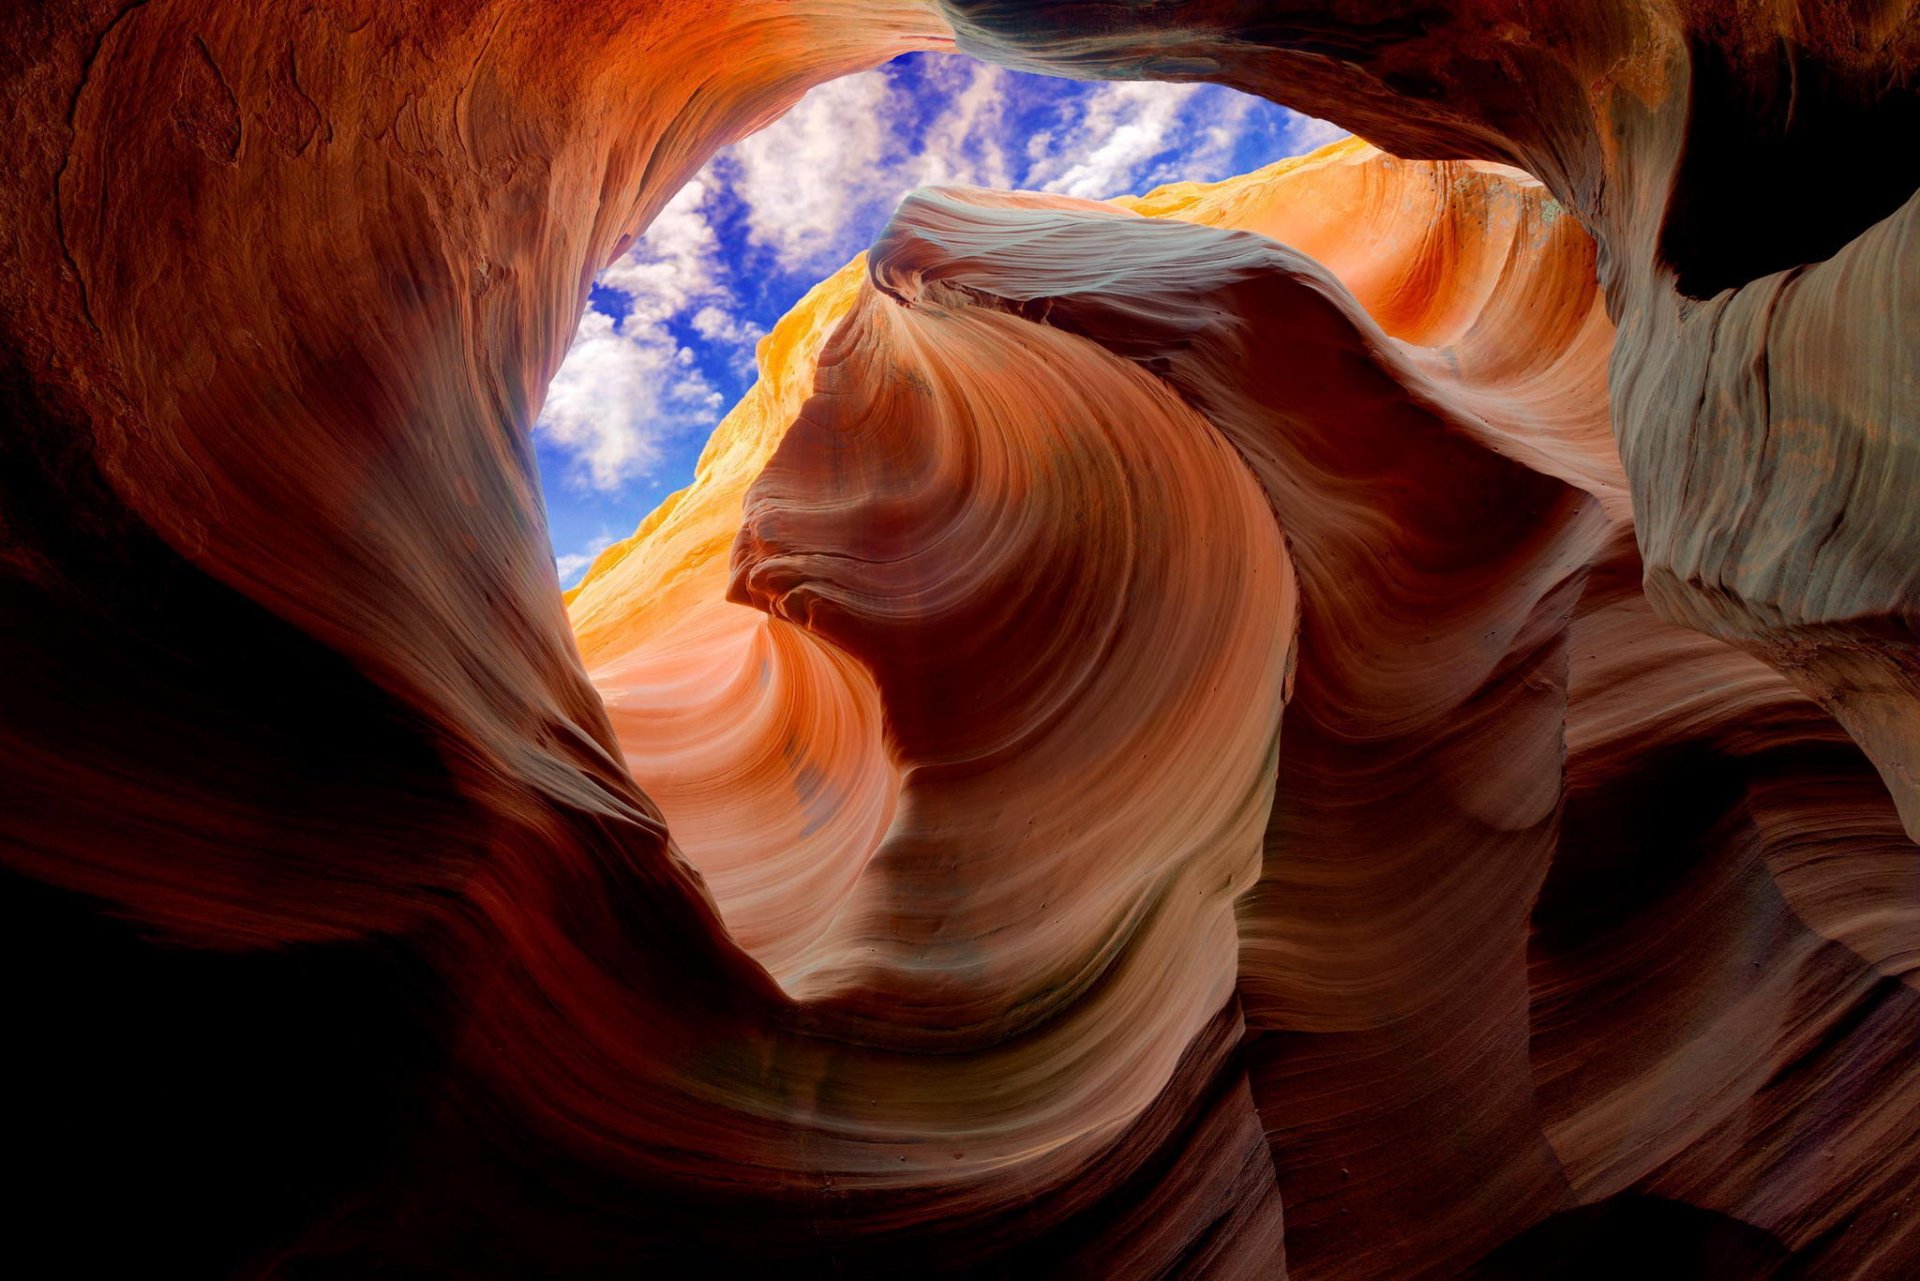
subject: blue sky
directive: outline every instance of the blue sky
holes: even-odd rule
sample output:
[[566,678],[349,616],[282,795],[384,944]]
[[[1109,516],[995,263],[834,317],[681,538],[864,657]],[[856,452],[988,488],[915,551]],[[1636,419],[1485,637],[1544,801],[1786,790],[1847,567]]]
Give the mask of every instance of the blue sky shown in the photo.
[[632,250],[601,272],[567,358],[550,387],[534,437],[562,585],[573,585],[599,548],[629,533],[664,495],[687,484],[712,428],[754,380],[754,343],[805,291],[872,241],[902,195],[916,187],[943,183],[1054,191],[1095,198],[1140,192],[1170,180],[1215,180],[1314,148],[1341,135],[1333,126],[1221,87],[1137,82],[1087,83],[1023,74],[956,55],[911,54],[877,70],[820,85],[780,121],[717,155],[670,203]]

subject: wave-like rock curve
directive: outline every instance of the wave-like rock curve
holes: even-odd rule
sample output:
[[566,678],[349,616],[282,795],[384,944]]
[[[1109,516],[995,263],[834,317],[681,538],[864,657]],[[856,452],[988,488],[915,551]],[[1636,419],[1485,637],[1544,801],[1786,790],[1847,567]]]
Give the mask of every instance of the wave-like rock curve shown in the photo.
[[[1403,156],[1503,160],[1538,176],[1597,238],[1610,310],[1621,323],[1612,366],[1616,433],[1634,494],[1649,597],[1666,617],[1750,649],[1823,702],[1872,757],[1915,839],[1920,836],[1920,559],[1913,554],[1912,494],[1920,480],[1920,405],[1910,371],[1920,364],[1919,297],[1920,157],[1904,143],[1920,125],[1920,7],[1907,0],[1853,7],[1808,3],[1748,7],[1715,0],[1624,0],[1574,7],[1543,0],[1483,5],[1273,3],[1224,10],[1198,0],[1149,5],[943,0],[965,49],[1027,67],[1071,75],[1220,81],[1335,121]],[[1849,174],[1831,186],[1797,180],[1809,173]]]
[[[718,434],[695,485],[603,557],[563,614],[545,557],[525,431],[591,273],[707,153],[826,76],[951,39],[941,14],[909,4],[419,11],[75,4],[4,17],[8,175],[0,484],[6,917],[28,1058],[24,1223],[84,1268],[157,1261],[199,1273],[497,1275],[782,1269],[822,1275],[1538,1275],[1683,1258],[1705,1273],[1902,1276],[1920,1267],[1904,1208],[1915,1183],[1910,776],[1906,386],[1911,218],[1900,165],[1834,212],[1712,242],[1713,151],[1771,81],[1712,6],[1619,6],[1586,23],[1531,4],[1367,23],[1301,14],[1151,48],[1183,6],[1134,7],[1063,47],[1044,7],[949,3],[963,39],[1012,59],[1248,83],[1445,162],[1400,161],[1353,142],[1216,187],[1180,185],[1117,205],[947,190],[909,198],[867,261],[826,283],[770,337],[761,384]],[[1793,147],[1906,110],[1897,4],[1852,47],[1822,21],[1795,32]],[[74,1211],[113,1213],[117,1232],[71,1230]]]

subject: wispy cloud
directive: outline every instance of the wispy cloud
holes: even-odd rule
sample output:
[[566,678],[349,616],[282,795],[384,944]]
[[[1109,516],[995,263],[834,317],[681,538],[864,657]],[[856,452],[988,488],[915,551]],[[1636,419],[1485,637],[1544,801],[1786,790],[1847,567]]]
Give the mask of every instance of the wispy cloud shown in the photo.
[[942,184],[1038,189],[1095,198],[1126,194],[1179,178],[1214,180],[1341,136],[1334,127],[1217,86],[1144,82],[1089,84],[1031,76],[956,56],[925,55],[815,87],[784,117],[716,157],[668,204],[633,249],[598,275],[597,284],[613,298],[588,311],[548,395],[538,427],[544,448],[561,456],[564,482],[584,492],[617,493],[665,468],[669,453],[696,453],[679,442],[701,438],[752,376],[754,344],[806,286],[868,244],[902,195],[917,187]]
[[[612,492],[647,474],[660,462],[665,442],[676,434],[708,427],[725,407],[725,397],[699,368],[695,351],[675,337],[674,322],[691,308],[723,317],[731,296],[724,284],[719,238],[702,210],[712,192],[712,179],[704,174],[689,182],[664,208],[640,243],[601,273],[598,284],[623,296],[627,307],[622,317],[591,306],[584,314],[564,362],[550,384],[537,428],[570,459],[569,482]],[[745,326],[735,326],[744,340]]]
[[882,70],[842,78],[816,87],[781,119],[731,148],[717,166],[745,208],[749,243],[770,249],[785,268],[821,266],[845,257],[839,250],[858,209],[882,197],[888,160],[897,147],[892,128],[899,110],[892,79]]
[[1288,137],[1292,152],[1299,153],[1310,151],[1348,136],[1348,132],[1331,122],[1293,112]]
[[634,313],[662,321],[700,301],[725,296],[720,238],[704,211],[717,186],[710,165],[694,177],[668,202],[632,249],[601,272],[596,283],[629,296]]
[[1092,85],[1027,76],[961,57],[927,56],[910,76],[891,67],[831,82],[813,89],[788,115],[719,156],[713,170],[743,209],[751,245],[770,251],[780,270],[831,270],[864,245],[900,198],[915,187],[942,184],[1037,189],[1093,198],[1130,194],[1178,178],[1218,179],[1247,166],[1239,152],[1256,107],[1287,121],[1290,127],[1258,164],[1339,136],[1338,129],[1214,85],[1126,82]]
[[949,56],[931,62],[924,78],[927,86],[946,101],[943,108],[931,116],[918,146],[900,170],[907,189],[920,186],[958,184],[1003,189],[1025,184],[1019,167],[1025,156],[1016,144],[1022,131],[1009,102],[1013,75],[1001,67]]
[[555,565],[558,578],[563,587],[571,587],[592,563],[595,558],[615,541],[616,537],[610,529],[603,526],[595,537],[591,539],[578,551],[556,556]]
[[611,491],[647,474],[660,457],[664,437],[680,427],[711,421],[723,406],[723,397],[694,366],[694,353],[636,313],[621,321],[591,308],[584,314],[564,362],[549,386],[538,428],[575,460],[573,482]]
[[1030,184],[1045,190],[1095,199],[1125,194],[1149,180],[1154,161],[1183,144],[1193,124],[1185,118],[1204,90],[1198,85],[1143,82],[1105,84],[1086,96],[1049,134],[1045,153],[1035,158],[1027,176]]

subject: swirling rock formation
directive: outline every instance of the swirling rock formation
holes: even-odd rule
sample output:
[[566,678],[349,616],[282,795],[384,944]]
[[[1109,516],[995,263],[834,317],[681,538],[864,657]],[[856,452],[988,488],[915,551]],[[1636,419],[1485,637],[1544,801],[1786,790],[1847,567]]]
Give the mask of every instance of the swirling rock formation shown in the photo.
[[[1050,5],[735,4],[723,6],[104,6],[78,0],[0,16],[6,155],[0,629],[0,850],[29,1112],[14,1129],[23,1248],[75,1267],[291,1276],[689,1274],[1336,1277],[1596,1274],[1904,1276],[1919,1270],[1914,879],[1913,171],[1897,154],[1824,206],[1723,226],[1775,160],[1844,150],[1913,112],[1910,8],[1612,4],[1107,6],[1068,29]],[[705,156],[825,77],[953,37],[977,49],[1081,72],[1225,78],[1350,124],[1416,162],[1351,142],[1222,185],[1172,187],[1117,205],[958,190],[913,195],[869,255],[817,289],[767,340],[761,383],[718,432],[695,483],[602,557],[569,606],[554,591],[525,433],[591,277]]]
[[[1581,7],[1540,0],[1434,6],[1402,0],[1347,6],[1281,1],[1225,9],[1197,0],[1148,5],[944,0],[965,49],[1027,67],[1079,75],[1215,80],[1344,124],[1401,156],[1505,160],[1540,178],[1599,240],[1610,312],[1622,322],[1611,371],[1617,440],[1635,496],[1648,596],[1664,616],[1749,648],[1824,703],[1874,760],[1913,837],[1920,840],[1920,574],[1911,497],[1920,482],[1920,326],[1913,318],[1920,303],[1920,152],[1904,142],[1920,130],[1920,8],[1911,1],[1742,5],[1722,0],[1617,0]],[[1781,178],[1812,172],[1849,174],[1830,186]]]

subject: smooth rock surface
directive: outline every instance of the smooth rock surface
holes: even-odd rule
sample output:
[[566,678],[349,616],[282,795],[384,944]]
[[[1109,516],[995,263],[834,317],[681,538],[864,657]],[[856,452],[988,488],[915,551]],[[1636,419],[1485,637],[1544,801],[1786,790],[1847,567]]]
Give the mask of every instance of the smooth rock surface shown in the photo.
[[[86,1273],[474,1276],[688,1274],[1326,1277],[1656,1273],[1900,1277],[1919,1272],[1915,990],[1916,301],[1913,6],[1620,3],[1011,5],[999,3],[208,5],[59,2],[0,13],[0,620],[0,859],[18,1060],[19,1251]],[[560,599],[525,434],[592,279],[706,158],[826,78],[953,41],[1007,61],[1100,74],[1224,79],[1334,119],[1413,160],[1351,142],[1215,186],[1182,184],[1114,205],[950,189],[912,195],[868,256],[821,286],[767,340],[760,383],[717,433],[698,478]]]

